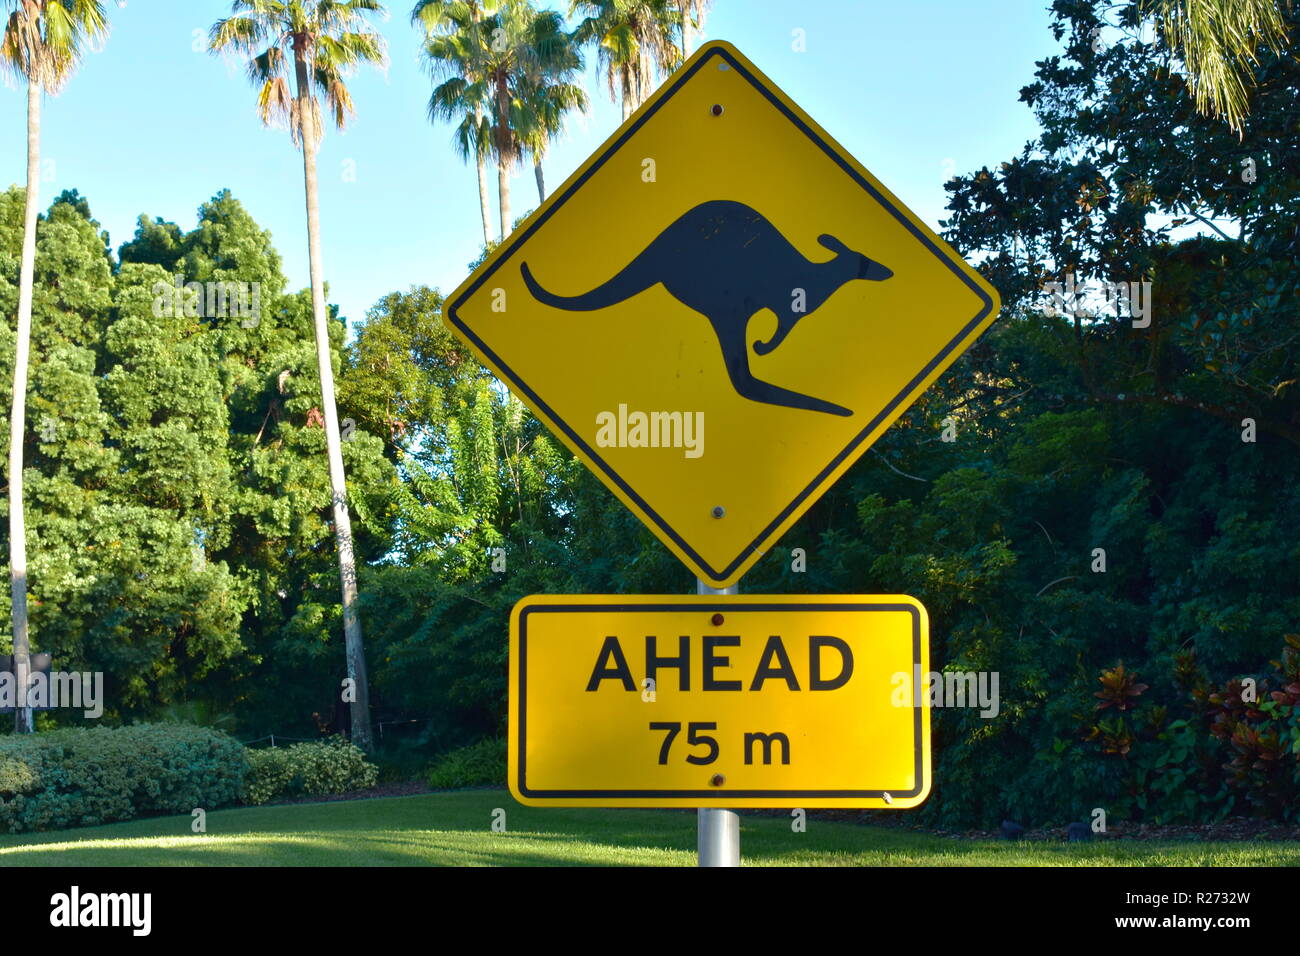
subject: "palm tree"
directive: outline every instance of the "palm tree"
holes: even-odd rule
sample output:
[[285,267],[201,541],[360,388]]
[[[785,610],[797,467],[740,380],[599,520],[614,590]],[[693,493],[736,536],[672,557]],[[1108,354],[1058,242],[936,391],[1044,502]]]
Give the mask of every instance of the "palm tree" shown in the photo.
[[[494,13],[482,15],[476,32],[482,43],[473,53],[467,49],[470,21],[446,17],[452,25],[425,42],[425,55],[434,68],[454,75],[436,91],[431,109],[444,116],[453,115],[466,104],[482,103],[484,110],[482,123],[462,123],[457,139],[468,150],[486,138],[497,161],[499,238],[503,239],[512,226],[509,179],[513,165],[531,145],[534,128],[542,121],[530,112],[539,77],[565,88],[555,95],[567,103],[575,98],[566,80],[576,71],[570,64],[576,55],[559,15],[552,11],[539,12],[528,0],[499,0]],[[461,72],[472,62],[474,75],[472,81]]]
[[369,24],[368,16],[387,16],[379,0],[234,0],[231,17],[220,20],[210,30],[210,52],[233,51],[248,57],[248,77],[259,90],[258,109],[264,124],[287,118],[293,143],[302,147],[308,228],[309,264],[315,334],[341,585],[347,666],[355,691],[351,704],[352,738],[365,750],[372,748],[367,671],[357,603],[356,570],[336,409],[321,256],[316,153],[323,132],[318,96],[323,98],[337,128],[342,128],[355,109],[345,79],[359,64],[387,65],[384,40]]
[[564,32],[562,21],[558,14],[547,11],[534,23],[535,45],[549,51],[545,58],[534,61],[521,86],[521,120],[525,127],[519,135],[523,145],[532,155],[539,202],[544,202],[546,192],[542,165],[549,143],[562,132],[566,114],[574,110],[585,113],[589,105],[587,93],[580,82],[576,82],[584,67],[580,48],[571,35]]
[[693,43],[693,30],[703,25],[706,13],[711,0],[677,0],[679,14],[681,22],[682,46],[682,60],[687,59],[691,55]]
[[1261,45],[1279,53],[1286,49],[1288,39],[1286,18],[1279,0],[1143,0],[1143,12],[1153,13],[1159,22],[1163,38],[1173,54],[1183,61],[1197,108],[1204,114],[1219,118],[1240,134],[1248,110],[1247,84],[1251,81],[1251,67],[1257,63],[1257,51]]
[[7,0],[11,9],[0,44],[0,57],[12,71],[27,82],[27,174],[10,423],[9,486],[10,564],[14,660],[19,689],[15,720],[17,732],[33,731],[32,711],[26,707],[30,646],[27,604],[26,538],[23,479],[26,393],[28,376],[39,195],[41,92],[57,94],[72,75],[86,47],[107,38],[108,21],[100,0]]
[[586,16],[574,32],[579,43],[595,42],[598,46],[600,67],[604,70],[612,98],[621,98],[624,121],[643,102],[654,84],[656,71],[666,74],[677,66],[679,59],[675,35],[681,16],[673,0],[572,0],[570,14],[581,13]]
[[483,17],[495,13],[499,0],[419,0],[412,13],[412,22],[426,31],[425,60],[434,76],[445,80],[433,91],[428,108],[430,121],[439,119],[460,120],[454,135],[457,152],[464,159],[474,158],[476,164],[484,245],[490,244],[491,226],[486,164],[492,150],[491,127],[485,120],[486,88],[482,78]]
[[500,224],[499,238],[503,240],[512,227],[510,208],[509,176],[512,166],[522,153],[519,132],[517,93],[528,68],[527,64],[536,53],[529,47],[531,22],[537,13],[528,0],[505,0],[490,23],[485,77],[492,106],[491,135],[498,168],[498,212]]

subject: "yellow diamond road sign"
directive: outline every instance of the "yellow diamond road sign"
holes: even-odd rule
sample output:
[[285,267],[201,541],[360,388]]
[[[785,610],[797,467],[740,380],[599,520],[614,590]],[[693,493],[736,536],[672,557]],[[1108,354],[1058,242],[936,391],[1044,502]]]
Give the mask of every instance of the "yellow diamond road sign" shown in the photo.
[[681,560],[715,588],[733,584],[997,316],[998,295],[979,275],[731,45],[716,41],[703,47],[456,290],[445,312],[449,326]]
[[799,596],[547,596],[525,597],[511,614],[509,784],[514,797],[524,804],[582,806],[789,807],[911,808],[924,800],[931,784],[928,695],[913,693],[928,670],[928,623],[924,608],[913,598],[897,595]]

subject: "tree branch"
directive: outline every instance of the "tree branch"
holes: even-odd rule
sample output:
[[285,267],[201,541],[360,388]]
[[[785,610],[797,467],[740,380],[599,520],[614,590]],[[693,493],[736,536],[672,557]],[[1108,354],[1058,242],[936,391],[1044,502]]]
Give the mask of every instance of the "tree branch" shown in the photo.
[[1239,427],[1243,417],[1253,417],[1261,430],[1277,436],[1300,448],[1300,431],[1287,425],[1262,418],[1251,410],[1207,404],[1181,395],[1168,393],[1157,395],[1093,393],[1092,398],[1099,402],[1117,404],[1145,404],[1162,405],[1195,409]]

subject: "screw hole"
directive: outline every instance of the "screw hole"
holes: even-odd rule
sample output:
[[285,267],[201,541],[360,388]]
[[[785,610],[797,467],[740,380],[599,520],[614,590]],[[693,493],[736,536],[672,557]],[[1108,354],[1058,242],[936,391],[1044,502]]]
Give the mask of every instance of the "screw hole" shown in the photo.
[[711,109],[712,116],[718,117],[723,114],[723,108],[721,104],[714,104]]
[[711,622],[713,626],[721,626],[724,622],[724,616],[720,613],[714,613],[711,618]]

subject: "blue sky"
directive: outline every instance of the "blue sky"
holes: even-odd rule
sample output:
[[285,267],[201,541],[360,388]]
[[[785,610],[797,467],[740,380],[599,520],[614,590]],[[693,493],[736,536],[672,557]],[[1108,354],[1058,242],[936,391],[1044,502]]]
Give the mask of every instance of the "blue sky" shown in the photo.
[[[945,177],[1010,158],[1038,131],[1018,92],[1032,77],[1035,61],[1055,52],[1045,0],[997,0],[979,5],[960,0],[715,0],[704,30],[706,38],[728,39],[743,52],[932,227],[944,216]],[[141,212],[193,227],[198,205],[228,187],[273,236],[293,288],[308,284],[301,158],[284,131],[263,128],[255,113],[255,94],[238,64],[206,54],[206,31],[231,9],[228,0],[107,0],[113,31],[103,50],[90,55],[64,92],[46,100],[43,118],[43,207],[64,188],[80,189],[116,247],[131,238]],[[380,27],[389,43],[389,70],[361,72],[350,84],[359,115],[345,133],[329,132],[319,157],[325,269],[333,300],[353,322],[387,292],[423,283],[451,293],[482,245],[475,173],[453,153],[450,126],[431,126],[424,113],[431,85],[418,60],[419,37],[409,24],[410,0],[403,0]],[[544,165],[549,189],[557,186],[616,128],[622,115],[599,77],[591,52],[586,80],[593,107],[586,117],[574,118]],[[0,186],[25,181],[25,96],[13,85],[0,91]],[[536,205],[531,165],[516,171],[511,194],[515,217]],[[806,51],[792,50],[792,30],[804,30]],[[539,4],[567,11],[567,0],[540,0]]]

